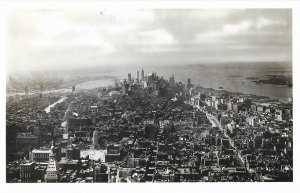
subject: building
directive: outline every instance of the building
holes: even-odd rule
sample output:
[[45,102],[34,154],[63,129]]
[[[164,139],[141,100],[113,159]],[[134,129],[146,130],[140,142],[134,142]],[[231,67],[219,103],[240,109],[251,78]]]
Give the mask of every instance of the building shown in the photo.
[[81,151],[79,148],[75,147],[74,146],[72,153],[72,159],[75,160],[79,160],[80,159],[80,155]]
[[232,107],[234,108],[232,110],[236,113],[238,113],[241,109],[241,104],[240,103],[236,103],[235,105],[234,103]]
[[59,182],[60,175],[59,174],[60,170],[59,172],[59,167],[57,162],[55,158],[55,156],[53,152],[54,146],[52,145],[50,152],[49,158],[49,162],[47,168],[45,176],[45,182],[49,183],[54,182]]
[[257,111],[261,113],[265,111],[264,110],[263,106],[257,106]]
[[227,109],[228,111],[232,111],[233,109],[233,103],[232,102],[228,102],[227,105]]
[[144,70],[142,68],[141,75],[141,81],[144,81]]
[[132,81],[131,73],[128,73],[128,79],[129,85]]
[[191,84],[191,80],[192,79],[188,78],[187,89],[188,90],[190,90],[191,89],[193,85]]
[[211,98],[206,98],[205,101],[206,105],[210,107],[212,106],[212,102]]
[[66,159],[68,160],[72,160],[73,158],[73,149],[72,148],[68,148],[67,150],[66,148]]
[[158,133],[158,128],[153,124],[146,124],[145,127],[145,135],[144,135],[146,139],[154,140],[156,139],[157,131]]
[[120,161],[120,157],[121,159],[120,154],[121,153],[109,153],[105,154],[105,162],[109,163],[110,162]]
[[253,143],[253,147],[256,149],[263,147],[262,146],[263,137],[262,134],[255,134],[254,136]]
[[49,156],[51,152],[51,150],[49,149],[34,149],[30,154],[30,160],[34,162],[48,162],[49,160]]
[[73,85],[72,88],[72,92],[75,92],[75,85]]
[[93,134],[93,146],[94,148],[98,148],[98,141],[99,135],[98,137],[99,134],[97,130],[95,130]]
[[170,81],[170,86],[173,87],[175,86],[175,81],[174,76],[173,74],[170,78],[169,83]]
[[94,182],[108,182],[108,167],[104,164],[96,164],[94,168]]
[[230,147],[230,142],[228,138],[222,138],[221,142],[223,147],[225,147],[227,149],[231,148]]
[[253,111],[257,111],[257,106],[253,104],[251,106],[251,110]]
[[123,95],[127,95],[129,90],[129,85],[125,80],[122,86],[123,88]]
[[60,169],[65,171],[68,170],[77,170],[79,167],[79,160],[69,160],[62,158],[58,163],[58,165]]
[[16,148],[19,149],[32,147],[36,147],[39,143],[39,137],[37,135],[33,135],[30,133],[18,133],[16,139]]
[[21,163],[20,166],[20,177],[22,184],[23,182],[27,183],[34,182],[34,178],[35,164],[34,162],[24,162],[26,163]]
[[253,117],[252,115],[251,117],[247,117],[246,120],[247,123],[252,126],[255,127],[258,125],[259,121],[259,119],[255,116]]

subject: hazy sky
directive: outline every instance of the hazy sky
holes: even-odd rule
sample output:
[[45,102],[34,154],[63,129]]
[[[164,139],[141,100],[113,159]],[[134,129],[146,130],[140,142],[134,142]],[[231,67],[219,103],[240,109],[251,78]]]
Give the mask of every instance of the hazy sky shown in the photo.
[[161,65],[206,63],[240,61],[292,61],[292,11],[288,9],[271,9],[203,10],[199,9],[195,10],[133,10],[125,9],[100,10],[14,10],[9,12],[8,19],[8,36],[7,40],[8,60],[8,72],[14,69],[23,70],[30,70],[71,68],[120,65]]

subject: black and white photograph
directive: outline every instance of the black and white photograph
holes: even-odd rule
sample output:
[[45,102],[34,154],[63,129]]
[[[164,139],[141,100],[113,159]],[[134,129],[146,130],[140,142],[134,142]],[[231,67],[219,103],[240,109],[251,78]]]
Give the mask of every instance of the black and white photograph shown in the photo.
[[294,182],[293,125],[294,110],[293,101],[293,56],[298,52],[293,47],[293,9],[284,7],[240,8],[187,8],[99,7],[86,8],[44,7],[15,7],[5,10],[5,63],[4,97],[5,105],[3,131],[5,152],[2,156],[6,184],[39,183],[99,183],[108,183],[199,184],[217,184],[243,182],[248,185],[275,182]]

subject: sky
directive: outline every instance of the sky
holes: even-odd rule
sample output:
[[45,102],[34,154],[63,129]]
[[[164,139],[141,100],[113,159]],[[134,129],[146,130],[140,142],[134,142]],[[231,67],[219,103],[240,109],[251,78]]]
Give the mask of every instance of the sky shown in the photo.
[[22,71],[30,71],[66,69],[72,68],[76,69],[113,66],[158,65],[191,64],[210,64],[226,62],[263,62],[267,61],[292,62],[292,9],[178,9],[117,9],[69,10],[59,9],[51,10],[35,9],[19,10],[15,9],[8,12],[7,29],[7,43],[8,63],[7,72]]

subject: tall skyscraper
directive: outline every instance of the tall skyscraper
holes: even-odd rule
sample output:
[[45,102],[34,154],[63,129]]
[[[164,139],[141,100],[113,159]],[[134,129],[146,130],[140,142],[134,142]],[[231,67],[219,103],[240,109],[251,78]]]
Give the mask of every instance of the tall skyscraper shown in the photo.
[[171,76],[169,81],[171,86],[174,86],[175,84],[174,75]]
[[53,152],[54,148],[53,143],[52,141],[51,151],[49,157],[49,161],[46,172],[45,177],[45,182],[49,183],[54,182],[59,182],[59,167],[57,162],[55,158],[55,156]]
[[72,92],[75,92],[75,85],[73,85],[72,88]]
[[191,84],[191,80],[192,79],[188,78],[187,88],[188,92],[192,87],[194,85]]
[[128,82],[131,83],[132,77],[131,78],[131,73],[128,73]]
[[44,87],[42,83],[39,83],[40,88],[39,95],[41,99],[42,97],[42,93],[44,89]]
[[98,147],[98,132],[96,129],[93,133],[93,147],[96,148]]
[[128,94],[129,86],[129,85],[126,81],[125,79],[124,82],[122,86],[123,86],[123,94],[126,95]]
[[142,68],[141,75],[141,81],[144,81],[144,70]]

